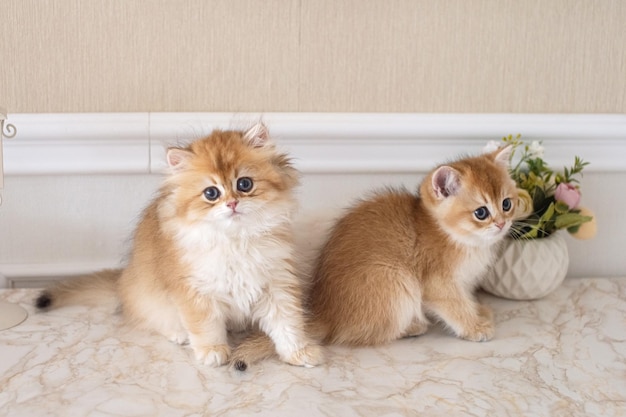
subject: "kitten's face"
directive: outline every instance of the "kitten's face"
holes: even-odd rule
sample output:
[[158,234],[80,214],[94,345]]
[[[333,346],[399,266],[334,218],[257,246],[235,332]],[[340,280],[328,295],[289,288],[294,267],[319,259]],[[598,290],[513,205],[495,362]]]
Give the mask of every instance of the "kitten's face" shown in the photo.
[[506,236],[512,224],[518,197],[515,184],[508,174],[508,150],[504,149],[493,153],[473,158],[468,158],[438,169],[431,176],[430,194],[434,197],[430,199],[432,212],[438,220],[441,226],[457,243],[472,246],[490,245],[499,241]]
[[293,189],[298,183],[297,172],[290,164],[285,155],[278,153],[270,142],[265,126],[256,126],[247,132],[231,131],[217,131],[207,138],[195,142],[187,149],[171,149],[168,153],[168,162],[172,170],[168,183],[172,190],[172,197],[176,210],[176,217],[190,224],[203,223],[225,230],[239,230],[243,228],[261,228],[283,221],[291,215],[295,204],[292,194]]

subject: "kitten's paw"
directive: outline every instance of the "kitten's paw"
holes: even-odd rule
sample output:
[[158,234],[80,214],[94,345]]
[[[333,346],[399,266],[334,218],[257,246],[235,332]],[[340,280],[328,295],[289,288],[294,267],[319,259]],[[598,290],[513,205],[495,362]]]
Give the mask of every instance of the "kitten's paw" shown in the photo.
[[494,335],[495,331],[493,321],[488,319],[484,317],[480,317],[479,321],[476,323],[461,336],[464,339],[472,341],[481,342],[488,341],[492,339]]
[[283,362],[284,361],[292,365],[299,366],[303,366],[309,368],[313,367],[322,363],[324,358],[323,357],[323,350],[321,346],[315,344],[311,344],[304,347],[290,355],[288,358],[283,358]]
[[193,348],[197,360],[205,365],[216,367],[222,366],[228,362],[231,352],[231,348],[227,345],[223,344],[221,345],[195,346]]
[[411,324],[405,331],[402,337],[414,337],[419,336],[427,332],[429,325],[427,322],[422,321],[415,319]]

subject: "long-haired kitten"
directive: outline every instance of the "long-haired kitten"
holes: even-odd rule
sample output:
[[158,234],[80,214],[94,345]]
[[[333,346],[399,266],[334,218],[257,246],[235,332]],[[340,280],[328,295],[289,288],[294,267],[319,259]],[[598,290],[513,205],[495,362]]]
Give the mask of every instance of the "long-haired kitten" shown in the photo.
[[321,347],[305,335],[302,285],[295,273],[291,223],[297,205],[294,190],[299,181],[298,174],[287,156],[276,149],[264,125],[260,123],[245,131],[217,131],[185,148],[170,148],[167,153],[169,172],[155,200],[147,207],[135,232],[132,252],[127,266],[121,271],[112,270],[64,282],[42,292],[35,304],[42,310],[74,303],[100,303],[113,300],[120,302],[123,315],[132,323],[158,332],[178,343],[189,343],[197,359],[207,365],[218,366],[228,362],[231,351],[227,336],[227,330],[240,330],[255,326],[269,336],[281,359],[293,365],[314,366],[322,361]]
[[[473,292],[493,259],[496,246],[507,234],[512,222],[517,201],[516,187],[508,172],[510,148],[502,148],[492,153],[462,159],[437,167],[426,176],[416,194],[401,190],[383,190],[356,204],[337,222],[320,254],[314,269],[312,287],[308,296],[308,306],[311,314],[310,331],[326,344],[361,345],[379,345],[401,338],[420,335],[427,331],[431,318],[443,322],[456,336],[473,341],[487,341],[495,335],[491,309],[476,302]],[[271,354],[272,347],[266,338],[258,335],[245,342],[235,351],[234,360],[243,366]]]

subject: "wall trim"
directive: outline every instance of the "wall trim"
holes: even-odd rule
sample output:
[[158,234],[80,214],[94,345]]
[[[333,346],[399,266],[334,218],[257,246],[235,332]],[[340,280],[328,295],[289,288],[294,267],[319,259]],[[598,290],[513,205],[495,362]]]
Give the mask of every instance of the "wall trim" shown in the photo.
[[101,261],[99,262],[75,262],[53,263],[41,263],[1,264],[0,279],[0,289],[5,288],[16,288],[30,286],[35,286],[42,287],[55,280],[88,274],[103,269],[120,267],[119,262],[109,261],[111,262]]
[[626,115],[616,114],[449,114],[345,113],[275,113],[253,114],[225,113],[77,113],[73,114],[9,114],[8,119],[17,129],[16,137],[4,141],[5,175],[103,174],[140,174],[161,173],[164,168],[164,154],[167,146],[184,143],[208,133],[215,128],[237,127],[261,118],[267,123],[278,144],[291,153],[298,168],[304,173],[418,172],[427,170],[437,163],[463,153],[478,154],[488,140],[499,140],[502,136],[521,133],[526,140],[543,140],[548,152],[547,158],[553,166],[570,165],[575,154],[591,162],[587,171],[626,171]]

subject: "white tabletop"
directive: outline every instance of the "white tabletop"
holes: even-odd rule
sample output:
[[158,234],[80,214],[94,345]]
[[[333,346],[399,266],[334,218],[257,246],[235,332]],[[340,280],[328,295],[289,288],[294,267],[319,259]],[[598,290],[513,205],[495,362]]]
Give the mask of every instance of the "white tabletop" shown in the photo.
[[496,336],[491,342],[478,343],[459,340],[436,327],[420,337],[398,341],[384,347],[356,349],[329,347],[325,365],[311,369],[295,367],[271,360],[252,366],[244,374],[227,368],[209,368],[196,363],[189,348],[172,344],[160,336],[123,328],[118,316],[99,308],[71,307],[46,313],[36,313],[30,303],[38,293],[32,289],[0,290],[0,299],[19,303],[28,310],[29,316],[21,325],[0,332],[0,415],[19,416],[100,416],[217,415],[326,416],[402,416],[406,415],[479,416],[626,416],[626,278],[603,279],[568,279],[556,292],[541,300],[518,302],[480,295],[495,310]]

